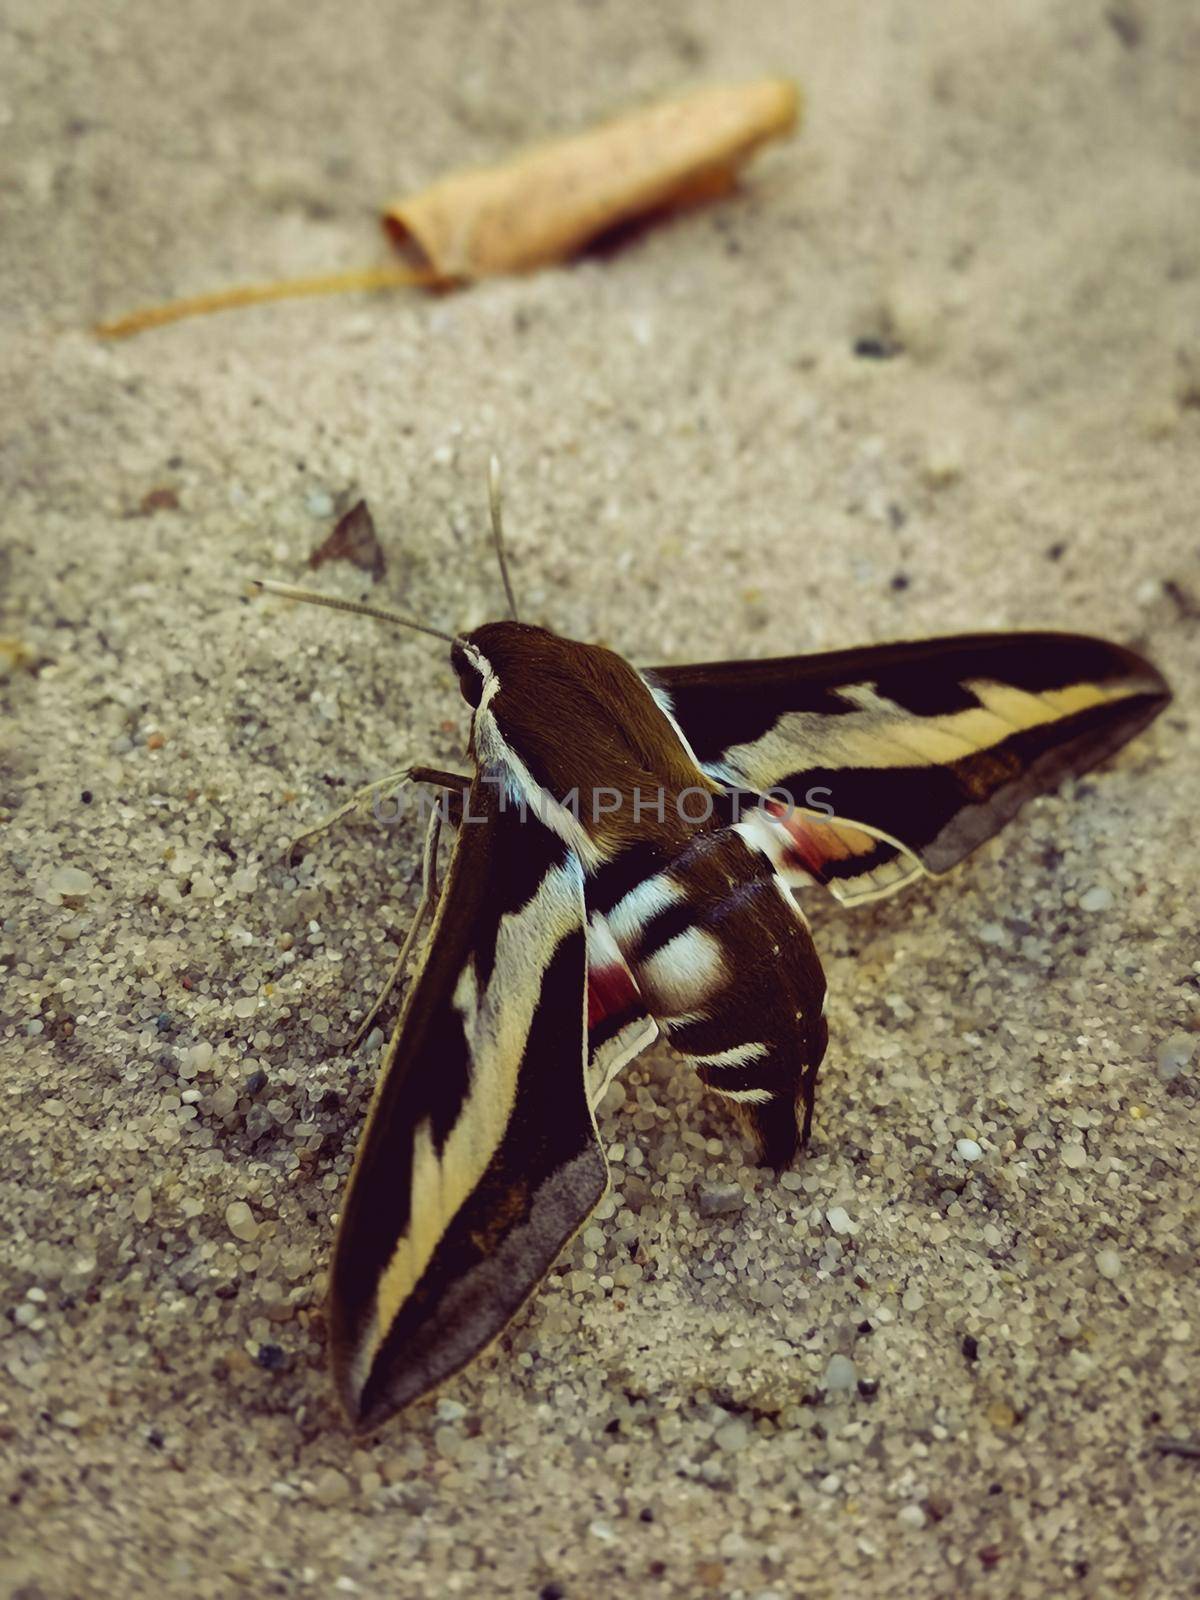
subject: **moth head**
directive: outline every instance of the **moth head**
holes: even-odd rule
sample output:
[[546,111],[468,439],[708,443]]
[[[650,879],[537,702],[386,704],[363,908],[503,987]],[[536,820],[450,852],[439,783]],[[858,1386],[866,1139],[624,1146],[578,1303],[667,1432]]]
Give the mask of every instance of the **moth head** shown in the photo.
[[539,669],[545,669],[549,661],[558,654],[581,648],[543,628],[515,621],[504,620],[484,624],[468,634],[456,637],[450,652],[451,664],[458,677],[461,692],[469,705],[477,709],[485,699],[489,685],[510,684],[535,681]]
[[457,675],[461,692],[464,698],[471,707],[478,708],[489,671],[488,664],[479,651],[467,638],[457,638],[452,645],[450,656],[451,665]]

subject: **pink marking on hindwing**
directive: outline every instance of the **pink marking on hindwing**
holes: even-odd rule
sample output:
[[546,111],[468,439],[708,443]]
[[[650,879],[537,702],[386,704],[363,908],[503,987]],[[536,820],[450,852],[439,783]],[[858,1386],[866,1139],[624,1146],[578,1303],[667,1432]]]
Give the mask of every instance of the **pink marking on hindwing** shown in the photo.
[[831,825],[799,812],[791,811],[782,804],[767,798],[763,805],[773,822],[785,835],[788,841],[782,853],[782,864],[788,868],[801,870],[820,881],[825,881],[827,863],[852,857],[871,844],[869,837],[847,824]]

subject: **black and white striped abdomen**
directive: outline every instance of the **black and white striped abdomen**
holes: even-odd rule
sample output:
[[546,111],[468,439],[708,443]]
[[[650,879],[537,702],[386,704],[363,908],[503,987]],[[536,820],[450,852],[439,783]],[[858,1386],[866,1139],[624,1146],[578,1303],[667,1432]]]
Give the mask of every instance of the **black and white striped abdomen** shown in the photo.
[[601,875],[595,887],[611,903],[601,909],[650,1011],[674,1047],[691,1061],[705,1085],[743,1107],[758,1135],[765,1158],[778,1166],[791,1158],[799,1138],[796,1104],[802,1093],[809,1108],[817,1069],[825,1048],[824,977],[806,923],[789,890],[766,855],[735,827],[697,834],[681,853],[633,883],[614,883],[615,874]]

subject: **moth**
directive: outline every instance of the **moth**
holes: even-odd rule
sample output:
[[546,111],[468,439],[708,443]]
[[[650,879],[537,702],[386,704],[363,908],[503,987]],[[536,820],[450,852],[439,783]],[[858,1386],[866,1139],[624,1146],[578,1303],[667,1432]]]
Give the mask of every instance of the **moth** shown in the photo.
[[497,480],[492,472],[492,525],[511,616],[454,637],[387,612],[262,581],[269,591],[363,612],[443,637],[471,716],[469,778],[419,767],[394,776],[445,787],[456,841],[443,888],[436,889],[436,827],[426,848],[426,902],[436,902],[428,944],[391,1036],[340,1212],[327,1309],[333,1377],[351,1423],[368,1431],[463,1367],[503,1330],[601,1199],[609,1179],[594,1112],[613,1075],[660,1034],[749,1125],[763,1163],[783,1168],[808,1138],[826,1037],[824,972],[795,892],[819,884],[846,906],[888,896],[924,874],[941,875],[1003,826],[1026,801],[1109,756],[1162,711],[1170,692],[1156,669],[1128,648],[1060,632],[965,635],[805,656],[636,669],[617,654],[518,620],[501,537]]

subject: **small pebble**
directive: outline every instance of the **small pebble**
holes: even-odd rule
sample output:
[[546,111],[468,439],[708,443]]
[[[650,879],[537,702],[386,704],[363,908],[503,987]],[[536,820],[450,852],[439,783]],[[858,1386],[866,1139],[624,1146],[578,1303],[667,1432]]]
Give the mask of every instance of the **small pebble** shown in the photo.
[[242,1201],[234,1201],[225,1208],[225,1219],[231,1233],[238,1239],[244,1242],[252,1242],[258,1238],[259,1226],[248,1204]]
[[1189,1067],[1196,1048],[1196,1036],[1178,1030],[1169,1036],[1158,1048],[1157,1057],[1157,1069],[1159,1078],[1165,1082],[1170,1082],[1182,1075]]
[[961,1138],[956,1141],[955,1150],[959,1157],[964,1161],[973,1163],[981,1159],[983,1154],[981,1146],[973,1139]]
[[214,1091],[210,1103],[213,1114],[224,1117],[234,1110],[238,1098],[237,1091],[232,1085],[224,1085]]
[[94,887],[94,879],[86,872],[76,867],[64,866],[56,869],[52,874],[49,885],[52,891],[65,897],[80,897],[88,895]]
[[334,504],[332,497],[326,492],[318,489],[308,493],[305,500],[306,511],[315,518],[329,517],[333,512]]
[[925,480],[931,488],[943,488],[952,484],[963,475],[963,459],[957,441],[948,438],[933,442],[927,453],[923,473]]
[[133,1204],[133,1213],[136,1221],[141,1224],[147,1223],[152,1213],[152,1198],[150,1188],[142,1185],[136,1192]]
[[1006,1400],[996,1399],[989,1404],[986,1415],[989,1422],[993,1427],[999,1430],[1007,1430],[1012,1428],[1017,1420],[1017,1414],[1013,1407]]
[[1121,1275],[1122,1265],[1120,1254],[1114,1249],[1103,1249],[1098,1252],[1095,1259],[1096,1267],[1101,1276],[1110,1281],[1114,1281]]
[[333,1467],[328,1467],[321,1470],[314,1481],[311,1493],[312,1500],[321,1505],[328,1506],[340,1503],[347,1499],[351,1492],[351,1486],[343,1474]]
[[901,1302],[903,1308],[907,1311],[915,1311],[921,1309],[925,1303],[922,1291],[917,1286],[910,1286],[903,1294]]
[[734,1419],[718,1428],[714,1435],[714,1442],[718,1450],[727,1453],[735,1453],[743,1449],[749,1441],[750,1434],[748,1428],[744,1422]]
[[826,1220],[836,1234],[847,1234],[853,1231],[853,1225],[850,1217],[844,1207],[836,1206],[826,1211]]
[[1062,1148],[1061,1159],[1064,1165],[1071,1170],[1078,1170],[1087,1165],[1088,1158],[1086,1151],[1080,1143],[1067,1143]]
[[1112,891],[1102,886],[1094,886],[1086,891],[1080,896],[1078,904],[1081,910],[1088,912],[1099,912],[1111,908],[1114,902]]
[[725,1184],[702,1189],[697,1196],[697,1209],[700,1216],[707,1217],[725,1214],[740,1209],[745,1204],[745,1194],[738,1184]]
[[924,1528],[926,1521],[926,1514],[920,1505],[913,1503],[904,1506],[898,1513],[898,1519],[904,1526],[916,1529]]
[[854,1390],[857,1386],[857,1375],[854,1362],[843,1354],[835,1353],[830,1357],[822,1381],[822,1387],[828,1392],[844,1392]]

